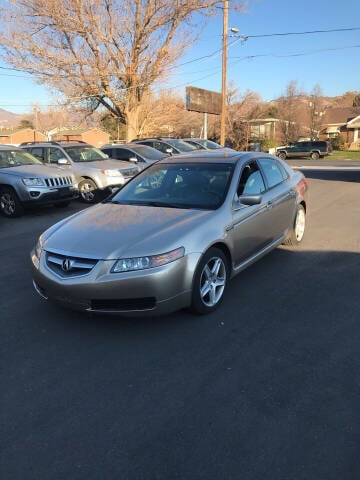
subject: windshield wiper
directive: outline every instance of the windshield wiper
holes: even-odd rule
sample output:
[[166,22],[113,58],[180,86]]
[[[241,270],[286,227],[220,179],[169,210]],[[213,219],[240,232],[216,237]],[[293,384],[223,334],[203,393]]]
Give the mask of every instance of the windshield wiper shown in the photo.
[[163,207],[172,208],[185,208],[182,204],[172,203],[157,201],[151,201],[143,203],[146,206]]

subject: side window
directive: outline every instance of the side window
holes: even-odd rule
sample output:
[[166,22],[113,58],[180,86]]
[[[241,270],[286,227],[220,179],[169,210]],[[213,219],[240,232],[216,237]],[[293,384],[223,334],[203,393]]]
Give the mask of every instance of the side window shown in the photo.
[[131,152],[125,149],[121,148],[116,148],[114,154],[115,152],[114,158],[115,158],[128,161],[130,159],[128,158],[134,157],[134,154]]
[[237,192],[238,196],[245,195],[255,195],[260,194],[264,192],[266,188],[263,180],[262,175],[256,162],[252,162],[244,166],[241,174],[238,186]]
[[49,150],[49,159],[50,163],[57,163],[60,158],[64,158],[65,156],[60,149],[51,147]]
[[103,153],[104,153],[110,157],[108,158],[113,158],[112,149],[108,148],[104,148],[103,150],[102,148]]
[[34,147],[28,150],[29,152],[30,153],[38,159],[44,162],[45,160],[44,151],[43,153],[43,148],[39,147]]
[[281,164],[280,162],[276,162],[276,164],[280,171],[284,181],[285,180],[288,178],[288,174],[286,170]]
[[167,153],[166,150],[172,147],[164,143],[155,141],[154,144],[154,148],[155,148],[160,151],[164,153]]
[[284,181],[284,177],[282,172],[278,163],[272,159],[268,158],[260,159],[258,161],[262,168],[268,184],[269,188],[271,188],[283,182]]

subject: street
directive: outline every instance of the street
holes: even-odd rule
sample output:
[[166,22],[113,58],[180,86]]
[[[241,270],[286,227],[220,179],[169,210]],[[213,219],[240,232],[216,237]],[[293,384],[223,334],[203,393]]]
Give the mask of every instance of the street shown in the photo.
[[45,208],[30,212],[18,219],[0,218],[1,381],[1,452],[0,475],[3,480],[75,479],[164,480],[186,479],[227,480],[358,480],[360,476],[360,358],[359,354],[360,324],[359,270],[360,266],[360,171],[325,171],[308,169],[305,173],[309,186],[309,215],[304,241],[298,249],[280,247],[233,279],[222,307],[210,316],[198,317],[182,311],[161,318],[135,319],[87,315],[62,309],[44,301],[34,292],[31,281],[29,253],[39,234],[58,220],[84,207],[76,201],[65,209]]

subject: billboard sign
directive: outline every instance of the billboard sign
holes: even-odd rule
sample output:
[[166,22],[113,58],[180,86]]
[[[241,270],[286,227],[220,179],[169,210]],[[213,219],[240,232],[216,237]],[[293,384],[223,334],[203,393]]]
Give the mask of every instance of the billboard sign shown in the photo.
[[221,93],[189,86],[190,87],[186,87],[186,109],[190,111],[194,111],[202,113],[206,113],[220,115],[221,111],[222,100]]

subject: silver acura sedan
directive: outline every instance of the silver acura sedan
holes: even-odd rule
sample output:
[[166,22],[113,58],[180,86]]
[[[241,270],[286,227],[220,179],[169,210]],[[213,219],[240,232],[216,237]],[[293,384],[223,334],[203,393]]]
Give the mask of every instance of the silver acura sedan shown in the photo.
[[297,245],[304,237],[307,203],[307,183],[302,173],[294,171],[285,162],[270,154],[251,152],[215,154],[200,153],[162,160],[145,169],[104,202],[80,212],[55,224],[41,235],[31,254],[34,287],[41,296],[70,308],[92,312],[124,314],[130,316],[168,313],[186,307],[198,314],[210,313],[222,303],[227,285],[231,278],[280,244]]

